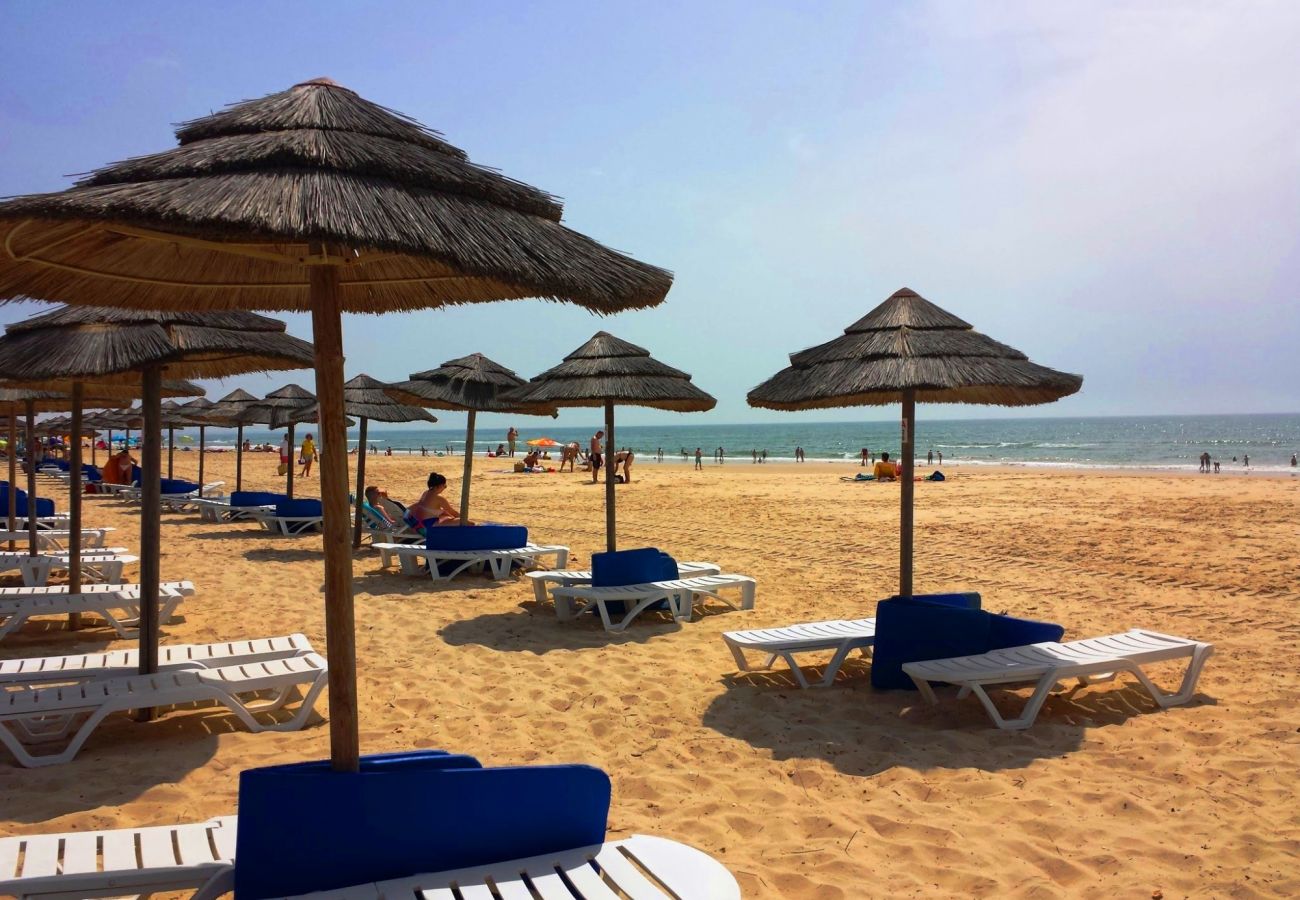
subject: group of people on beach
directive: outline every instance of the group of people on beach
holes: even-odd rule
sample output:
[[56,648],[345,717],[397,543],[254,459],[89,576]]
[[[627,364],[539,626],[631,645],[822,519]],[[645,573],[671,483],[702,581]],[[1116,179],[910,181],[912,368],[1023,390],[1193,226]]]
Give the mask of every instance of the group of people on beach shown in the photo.
[[428,477],[426,489],[415,502],[407,506],[389,497],[387,492],[374,485],[367,486],[364,491],[363,507],[375,521],[383,523],[392,530],[400,530],[403,525],[422,534],[431,526],[463,525],[472,526],[474,522],[460,517],[460,512],[444,496],[447,486],[447,478],[438,472],[431,472]]

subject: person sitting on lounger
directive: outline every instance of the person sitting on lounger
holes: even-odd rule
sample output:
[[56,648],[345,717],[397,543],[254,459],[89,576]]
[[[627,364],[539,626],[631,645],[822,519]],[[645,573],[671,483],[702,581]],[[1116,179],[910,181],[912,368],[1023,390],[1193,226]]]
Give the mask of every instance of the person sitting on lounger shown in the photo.
[[898,473],[896,465],[890,461],[888,452],[882,452],[880,461],[875,464],[873,469],[873,473],[877,482],[886,481],[896,481]]
[[403,523],[396,519],[384,508],[378,487],[372,485],[365,488],[364,494],[363,509],[371,515],[376,523],[382,523],[388,530],[400,530]]
[[105,464],[101,472],[103,483],[130,485],[133,468],[137,463],[128,450],[124,449],[110,458]]
[[431,472],[427,481],[428,488],[412,506],[408,508],[404,520],[410,526],[418,529],[426,522],[432,518],[434,526],[457,525],[473,526],[474,522],[460,519],[459,513],[443,495],[447,485],[447,479],[439,473]]

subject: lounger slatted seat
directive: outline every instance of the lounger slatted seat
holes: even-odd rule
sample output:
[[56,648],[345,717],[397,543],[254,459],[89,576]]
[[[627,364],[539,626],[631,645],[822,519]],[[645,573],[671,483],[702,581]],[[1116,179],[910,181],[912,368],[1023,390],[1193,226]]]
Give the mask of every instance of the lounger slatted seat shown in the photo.
[[[254,732],[297,730],[303,726],[328,678],[325,658],[314,654],[197,670],[171,670],[149,675],[113,676],[79,682],[0,693],[0,740],[22,765],[30,767],[70,762],[97,726],[108,714],[142,708],[161,707],[204,701],[220,701]],[[286,721],[262,722],[255,716],[283,708],[302,695],[299,709]]]
[[[25,586],[42,586],[46,584],[52,571],[67,569],[69,557],[65,551],[45,551],[34,556],[17,552],[0,552],[0,572],[15,570],[21,571]],[[110,547],[88,550],[80,556],[82,576],[85,580],[113,583],[121,582],[123,565],[138,562],[138,557],[128,553],[125,547]]]
[[[202,669],[307,655],[314,650],[305,635],[299,634],[204,644],[160,645],[158,658],[160,670]],[[0,685],[26,684],[132,674],[139,666],[139,654],[137,648],[104,652],[7,660],[0,661]]]
[[[592,581],[592,570],[549,570],[525,573],[532,582],[535,598],[540,603],[546,602],[549,597],[549,590],[555,586],[590,585]],[[686,577],[720,574],[722,568],[714,564],[698,562],[679,562],[677,566],[679,575]]]
[[[141,608],[139,585],[106,584],[85,586],[78,594],[68,594],[66,587],[0,588],[0,640],[18,629],[34,617],[90,613],[98,616],[122,638],[134,637],[138,628]],[[159,622],[169,622],[184,598],[194,595],[194,585],[188,581],[159,584]],[[0,662],[0,673],[12,661]],[[34,593],[19,594],[11,592],[30,591]]]
[[[876,622],[874,618],[855,620],[833,620],[766,629],[726,632],[721,635],[741,671],[757,671],[771,669],[778,659],[784,660],[801,688],[830,686],[847,658],[855,649],[868,658],[875,640]],[[809,682],[795,658],[796,653],[835,651],[822,678],[814,685]],[[748,650],[766,654],[766,659],[761,665],[750,665],[743,652]]]
[[[658,837],[634,835],[629,838],[538,857],[367,884],[303,895],[318,900],[525,900],[609,900],[740,900],[739,886],[723,864],[693,847]],[[103,897],[132,893],[193,890],[193,900],[211,900],[231,887],[238,825],[236,816],[224,816],[202,823],[142,828],[0,838],[0,892],[23,898]]]
[[421,543],[425,542],[425,536],[402,521],[392,525],[376,516],[374,512],[363,506],[362,511],[362,524],[364,533],[370,537],[372,544],[377,542],[400,543]]
[[[551,594],[554,599],[558,618],[562,621],[571,620],[593,608],[598,612],[607,631],[622,632],[642,611],[666,602],[675,621],[689,620],[696,603],[708,598],[717,599],[734,609],[748,610],[754,607],[756,583],[752,577],[732,574],[718,574],[632,585],[600,587],[578,585],[552,588]],[[734,587],[740,589],[740,599],[737,603],[721,595],[721,590]],[[610,608],[613,603],[621,604],[622,613]],[[622,615],[621,619],[614,621],[614,615]]]
[[[371,545],[381,553],[381,567],[390,567],[395,556],[404,574],[413,575],[427,574],[419,567],[422,560],[434,580],[449,580],[471,567],[482,566],[487,568],[494,580],[500,580],[509,576],[515,563],[520,562],[526,565],[536,565],[538,557],[554,554],[556,558],[555,567],[559,569],[566,565],[570,551],[567,546],[527,544],[520,548],[501,550],[469,550],[429,549],[425,546],[394,543],[375,543]],[[441,575],[440,562],[461,563]]]
[[218,488],[224,486],[224,480],[203,484],[201,491],[197,490],[189,492],[162,494],[160,498],[160,504],[162,509],[175,512],[179,512],[193,507],[197,500],[218,496]]
[[299,536],[318,532],[323,524],[323,515],[301,516],[276,516],[273,509],[265,511],[253,513],[249,518],[256,520],[266,531],[283,536]]
[[[71,534],[69,529],[37,529],[37,545],[39,549],[56,550],[65,550]],[[82,549],[103,548],[108,533],[117,529],[111,528],[83,528],[80,532]],[[29,538],[29,533],[25,531],[16,531],[0,530],[0,542],[16,541],[25,543]]]
[[0,894],[45,900],[149,894],[166,891],[193,891],[195,900],[219,896],[232,868],[235,853],[237,817],[223,816],[203,823],[0,838]]
[[[1133,630],[1124,633],[1064,643],[1045,642],[970,656],[902,664],[928,703],[937,703],[931,683],[947,683],[960,686],[959,698],[974,692],[998,728],[1013,730],[1030,728],[1050,692],[1066,679],[1076,678],[1081,686],[1114,679],[1124,672],[1132,673],[1161,709],[1188,702],[1194,694],[1201,669],[1214,650],[1211,644],[1145,630]],[[1019,718],[1004,719],[984,689],[988,685],[1033,683],[1036,687]],[[1166,694],[1143,672],[1143,665],[1188,657],[1188,664],[1178,691]]]
[[740,890],[733,876],[721,863],[699,850],[684,844],[654,836],[634,835],[629,838],[536,857],[302,895],[313,900],[496,900],[613,900],[740,900]]
[[194,498],[187,504],[189,509],[197,510],[202,521],[213,522],[251,520],[261,514],[274,513],[274,504],[254,506],[233,506],[230,497],[206,497]]

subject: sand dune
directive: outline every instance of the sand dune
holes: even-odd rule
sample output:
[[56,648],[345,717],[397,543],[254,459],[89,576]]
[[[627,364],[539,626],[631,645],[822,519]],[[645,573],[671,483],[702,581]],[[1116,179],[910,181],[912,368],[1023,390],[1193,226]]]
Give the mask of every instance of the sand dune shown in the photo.
[[[999,733],[973,700],[925,708],[914,693],[872,691],[865,662],[851,662],[833,689],[800,692],[784,673],[739,676],[718,635],[722,630],[869,614],[896,585],[897,485],[840,484],[845,467],[730,464],[701,471],[645,462],[619,493],[621,546],[658,545],[682,559],[711,560],[759,579],[757,610],[706,616],[685,626],[645,619],[617,636],[591,622],[560,624],[522,580],[497,584],[469,577],[444,588],[379,569],[378,554],[363,550],[355,562],[363,747],[367,752],[438,746],[475,754],[490,764],[576,761],[603,766],[614,778],[610,833],[650,832],[684,840],[713,852],[737,874],[747,897],[981,896],[1002,897],[1293,896],[1300,892],[1300,822],[1295,803],[1300,760],[1299,480],[951,470],[956,478],[917,487],[917,590],[979,589],[989,609],[1063,622],[1072,638],[1144,626],[1216,644],[1193,704],[1161,713],[1131,684],[1102,685],[1052,698],[1029,733]],[[327,728],[288,734],[247,734],[222,710],[181,710],[148,725],[117,719],[101,728],[72,765],[25,771],[0,758],[0,833],[170,822],[230,812],[235,804],[238,771],[249,766],[327,755]],[[193,579],[200,591],[164,636],[174,643],[303,630],[323,649],[319,538],[272,538],[248,525],[201,525],[191,516],[164,514],[162,577]],[[475,517],[528,523],[536,540],[571,545],[578,566],[603,546],[603,490],[574,475],[514,476],[483,460],[475,480]],[[30,627],[0,644],[5,658],[125,646],[100,627],[69,634],[54,624]],[[458,490],[460,460],[370,457],[370,480],[411,499],[430,468],[442,468]],[[118,527],[113,543],[139,546],[134,510],[113,499],[89,498],[87,523]],[[248,486],[272,488],[274,458],[250,456]],[[233,484],[233,454],[209,454],[206,468]],[[178,470],[192,472],[196,454],[179,453]],[[299,486],[305,497],[319,490],[314,478]]]

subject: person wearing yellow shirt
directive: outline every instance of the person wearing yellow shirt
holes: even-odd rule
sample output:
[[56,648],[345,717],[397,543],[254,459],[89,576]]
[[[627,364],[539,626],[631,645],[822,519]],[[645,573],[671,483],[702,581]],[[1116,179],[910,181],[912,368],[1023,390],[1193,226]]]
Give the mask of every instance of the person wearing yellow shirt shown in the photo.
[[888,452],[883,452],[879,461],[874,465],[873,472],[874,477],[877,482],[884,481],[895,481],[898,475],[898,470],[896,464],[890,461]]
[[306,436],[300,448],[300,457],[299,461],[302,466],[301,477],[308,477],[311,471],[312,465],[316,458],[317,453],[313,435],[309,433]]

